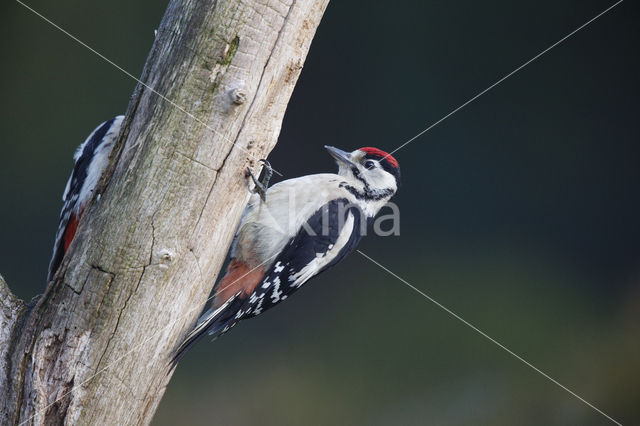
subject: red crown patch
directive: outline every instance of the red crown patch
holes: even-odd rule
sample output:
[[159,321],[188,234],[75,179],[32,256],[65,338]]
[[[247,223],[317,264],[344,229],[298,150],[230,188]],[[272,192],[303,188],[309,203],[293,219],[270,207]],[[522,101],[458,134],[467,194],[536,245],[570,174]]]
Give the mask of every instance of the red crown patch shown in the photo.
[[364,147],[359,149],[359,150],[364,152],[368,155],[379,157],[382,159],[386,159],[392,167],[397,168],[399,167],[399,164],[395,158],[389,154],[377,148],[373,147]]

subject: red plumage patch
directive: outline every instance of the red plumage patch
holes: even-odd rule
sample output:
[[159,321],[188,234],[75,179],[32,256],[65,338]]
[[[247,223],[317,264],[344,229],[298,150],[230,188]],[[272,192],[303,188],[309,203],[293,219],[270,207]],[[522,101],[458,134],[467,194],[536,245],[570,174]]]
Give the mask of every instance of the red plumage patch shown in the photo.
[[64,239],[64,251],[66,252],[74,237],[78,227],[78,219],[75,214],[71,214],[66,226],[63,239]]
[[249,297],[254,291],[265,275],[263,268],[257,267],[250,269],[249,265],[234,258],[228,265],[226,274],[222,279],[216,288],[216,292],[212,307],[216,308],[220,306],[235,294],[241,292],[240,298]]
[[371,147],[365,147],[358,149],[364,152],[368,155],[377,156],[387,160],[392,167],[397,168],[399,167],[399,164],[395,158],[389,154],[377,148]]

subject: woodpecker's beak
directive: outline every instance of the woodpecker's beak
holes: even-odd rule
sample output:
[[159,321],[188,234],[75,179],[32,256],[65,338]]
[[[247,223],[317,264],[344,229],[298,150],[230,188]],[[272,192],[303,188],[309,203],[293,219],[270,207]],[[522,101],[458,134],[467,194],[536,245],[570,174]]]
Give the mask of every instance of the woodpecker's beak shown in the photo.
[[337,161],[339,165],[342,164],[348,166],[353,166],[355,165],[351,158],[350,153],[346,152],[334,147],[325,145],[324,147],[328,150],[329,154]]

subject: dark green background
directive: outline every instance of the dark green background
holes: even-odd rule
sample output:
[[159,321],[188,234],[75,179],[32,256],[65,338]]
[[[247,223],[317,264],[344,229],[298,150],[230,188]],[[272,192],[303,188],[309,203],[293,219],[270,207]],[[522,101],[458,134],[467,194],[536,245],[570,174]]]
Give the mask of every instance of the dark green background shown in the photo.
[[[361,249],[624,424],[640,424],[640,227],[639,48],[639,14],[628,0],[397,153],[404,181],[396,200],[401,210],[401,237],[367,237]],[[607,424],[607,420],[356,253],[338,266],[315,280],[292,300],[255,320],[246,322],[215,343],[202,342],[182,362],[155,417],[155,424],[296,425],[360,424],[365,425],[472,425]],[[269,160],[288,177],[335,169],[322,147],[326,143],[347,149],[373,145],[390,151],[612,4],[608,1],[457,1],[371,2],[333,1],[325,14],[285,117],[281,138]],[[99,122],[124,111],[135,82],[19,5],[10,0],[2,3],[1,51],[0,271],[20,297],[29,298],[42,291],[64,185],[71,168],[73,150]],[[29,4],[133,74],[139,76],[166,1],[54,2],[31,0]]]

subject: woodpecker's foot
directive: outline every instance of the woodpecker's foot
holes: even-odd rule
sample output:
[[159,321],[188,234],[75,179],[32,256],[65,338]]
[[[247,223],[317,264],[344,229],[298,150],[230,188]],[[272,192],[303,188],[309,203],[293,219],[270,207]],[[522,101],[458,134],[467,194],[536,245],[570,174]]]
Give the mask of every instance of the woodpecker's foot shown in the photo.
[[265,172],[262,181],[258,180],[249,168],[247,170],[252,179],[254,184],[254,188],[249,190],[253,193],[258,193],[262,201],[265,202],[266,200],[266,192],[268,188],[268,185],[273,173],[273,170],[269,162],[265,158],[260,160],[264,165]]

